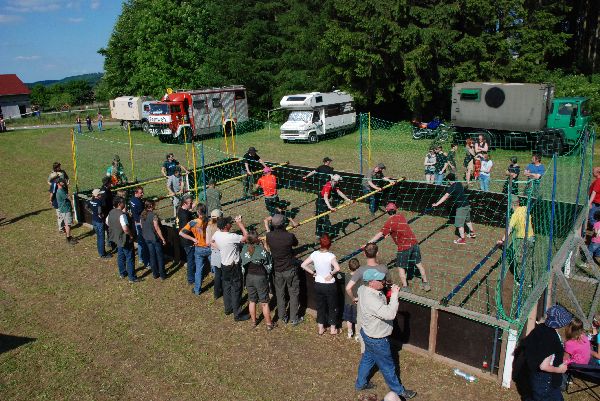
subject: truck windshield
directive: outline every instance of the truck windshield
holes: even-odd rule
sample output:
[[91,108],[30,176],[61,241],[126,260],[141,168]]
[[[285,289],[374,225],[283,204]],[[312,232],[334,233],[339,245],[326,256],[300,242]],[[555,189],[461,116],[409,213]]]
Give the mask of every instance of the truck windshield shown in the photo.
[[288,121],[295,121],[310,122],[312,117],[312,111],[291,111],[288,117]]
[[168,108],[168,104],[151,104],[150,107],[150,114],[155,115],[164,115],[169,114]]

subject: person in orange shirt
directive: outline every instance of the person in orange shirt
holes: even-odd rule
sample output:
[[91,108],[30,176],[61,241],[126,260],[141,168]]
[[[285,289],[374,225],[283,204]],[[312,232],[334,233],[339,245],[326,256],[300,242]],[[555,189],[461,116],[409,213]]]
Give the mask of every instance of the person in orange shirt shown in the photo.
[[255,185],[255,191],[257,191],[259,187],[262,188],[265,199],[265,205],[270,217],[277,213],[276,209],[279,204],[279,200],[277,190],[277,181],[276,177],[272,173],[272,169],[269,167],[265,167],[263,170],[263,176],[259,179]]
[[204,274],[203,274],[205,266],[209,268],[210,264],[209,258],[211,254],[211,249],[209,245],[206,241],[206,229],[208,221],[203,210],[199,204],[198,209],[198,218],[190,221],[180,230],[179,235],[184,238],[194,243],[195,265],[195,274],[194,285],[192,292],[196,295],[200,295],[202,287],[201,285]]

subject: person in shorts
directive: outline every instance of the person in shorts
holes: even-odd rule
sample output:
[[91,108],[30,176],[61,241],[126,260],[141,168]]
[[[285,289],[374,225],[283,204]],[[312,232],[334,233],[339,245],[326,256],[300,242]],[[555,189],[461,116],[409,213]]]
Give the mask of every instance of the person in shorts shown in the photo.
[[58,209],[58,226],[64,226],[67,244],[75,245],[78,241],[71,236],[71,227],[73,223],[73,208],[66,187],[66,182],[64,178],[59,178],[56,182],[58,188],[56,192],[56,198]]
[[407,292],[411,292],[407,279],[407,270],[417,268],[420,273],[421,279],[420,287],[423,291],[427,292],[431,291],[431,286],[427,279],[425,269],[422,263],[420,248],[415,235],[406,220],[405,216],[401,213],[397,213],[397,206],[391,202],[386,205],[386,211],[389,216],[383,227],[368,243],[374,243],[383,237],[391,236],[397,247],[396,264],[402,286],[401,290]]
[[[353,298],[350,297],[346,294],[342,320],[346,321],[347,329],[347,335],[349,339],[353,338],[355,333],[354,327],[355,329],[357,322],[357,312],[356,305]],[[349,270],[353,273],[360,268],[360,263],[357,258],[353,258],[349,260],[348,265]],[[346,286],[351,279],[352,274],[345,274],[345,284]]]
[[466,195],[464,186],[460,183],[456,182],[456,178],[455,174],[451,173],[446,176],[446,179],[450,184],[445,193],[438,201],[432,204],[432,207],[436,207],[445,202],[448,198],[452,197],[455,203],[456,209],[454,223],[459,233],[459,238],[453,241],[456,244],[466,244],[464,224],[466,224],[469,230],[468,238],[476,238],[476,236],[470,214],[470,204]]

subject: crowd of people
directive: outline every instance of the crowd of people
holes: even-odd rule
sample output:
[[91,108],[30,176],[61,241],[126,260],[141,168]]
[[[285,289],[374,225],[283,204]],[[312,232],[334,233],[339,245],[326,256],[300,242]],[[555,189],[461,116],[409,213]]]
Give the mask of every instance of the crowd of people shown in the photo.
[[[103,132],[103,125],[104,117],[99,110],[96,117],[97,128],[99,132]],[[77,115],[75,123],[75,129],[78,134],[82,134],[83,130],[82,129],[82,119],[80,115]],[[85,117],[85,121],[88,132],[92,132],[94,131],[92,118],[89,114]]]
[[[305,181],[314,175],[320,188],[316,201],[316,222],[317,248],[301,262],[296,260],[297,237],[286,227],[299,225],[287,211],[287,204],[279,198],[277,180],[272,168],[265,164],[254,147],[250,147],[240,162],[243,200],[262,192],[267,215],[264,219],[266,233],[262,236],[255,230],[247,228],[241,215],[225,216],[221,208],[222,194],[213,179],[208,182],[204,203],[197,202],[186,190],[181,176],[188,171],[169,153],[161,168],[176,214],[176,227],[185,256],[187,282],[196,297],[204,293],[203,282],[212,273],[214,299],[223,298],[223,312],[237,322],[250,320],[255,328],[263,321],[267,330],[271,331],[279,324],[299,325],[304,321],[300,307],[300,268],[313,277],[317,317],[317,334],[338,335],[345,320],[348,337],[360,340],[363,350],[355,386],[359,390],[371,388],[368,378],[376,364],[394,395],[411,399],[417,393],[402,386],[388,342],[398,308],[398,292],[411,292],[408,270],[420,279],[419,288],[425,293],[432,289],[421,255],[418,239],[395,202],[387,202],[384,208],[387,218],[381,229],[361,248],[366,261],[362,266],[357,258],[349,259],[344,285],[346,298],[343,311],[338,309],[338,292],[341,266],[332,248],[331,223],[327,211],[336,211],[337,201],[354,202],[339,188],[343,178],[333,170],[331,157],[324,158],[322,165],[302,177]],[[119,277],[133,283],[141,281],[135,270],[136,248],[139,267],[149,269],[155,279],[165,280],[167,276],[163,247],[167,241],[154,200],[144,198],[143,186],[136,187],[129,193],[113,188],[128,181],[119,158],[116,154],[104,177],[102,187],[93,190],[87,205],[96,237],[98,257],[108,259],[116,254]],[[426,161],[431,182],[448,185],[443,196],[430,206],[437,207],[451,199],[456,206],[454,220],[459,235],[454,244],[465,244],[468,238],[477,238],[471,218],[470,202],[462,184],[456,181],[456,144],[452,144],[450,154],[445,154],[441,146],[431,150]],[[71,233],[73,208],[68,195],[69,178],[57,161],[48,179],[51,203],[56,210],[58,229],[63,231],[69,244],[77,244]],[[533,248],[534,230],[526,209],[515,197],[507,235],[518,244],[514,248],[523,252]],[[363,194],[368,195],[368,211],[374,215],[380,208],[382,187],[395,181],[384,173],[386,166],[378,162],[362,179]],[[596,244],[600,244],[600,167],[593,170],[596,178],[590,189],[590,219],[596,231]],[[484,140],[465,156],[466,172],[479,170],[479,174],[492,171],[485,164],[489,160]],[[397,248],[395,268],[390,270],[379,260],[377,243],[390,236]],[[545,172],[540,158],[534,155],[524,174],[531,180],[539,180]],[[514,158],[507,170],[506,191],[518,192],[515,182],[521,171]],[[245,287],[248,295],[248,314],[242,304],[242,293]],[[595,255],[600,252],[600,245],[591,245],[590,251]],[[276,310],[271,310],[271,299],[275,298]],[[519,252],[516,259],[529,259]],[[262,177],[255,181],[254,176],[260,172]]]

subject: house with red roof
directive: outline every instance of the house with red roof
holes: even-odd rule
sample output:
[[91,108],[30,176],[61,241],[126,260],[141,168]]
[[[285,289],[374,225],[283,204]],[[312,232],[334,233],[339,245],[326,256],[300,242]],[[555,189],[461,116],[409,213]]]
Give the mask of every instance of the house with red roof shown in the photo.
[[0,117],[6,119],[19,118],[23,115],[31,112],[30,99],[30,89],[18,78],[16,74],[0,74]]

